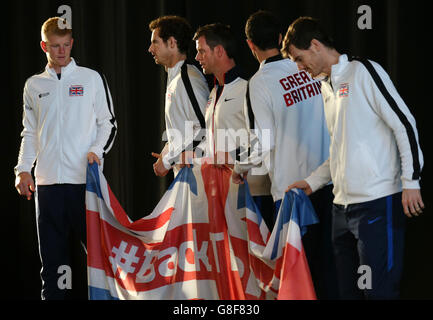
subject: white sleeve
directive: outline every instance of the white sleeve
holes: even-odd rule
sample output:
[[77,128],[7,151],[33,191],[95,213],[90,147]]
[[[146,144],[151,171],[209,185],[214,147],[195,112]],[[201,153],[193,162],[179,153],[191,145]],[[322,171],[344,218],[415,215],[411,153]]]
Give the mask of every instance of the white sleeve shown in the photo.
[[166,122],[168,146],[169,146],[168,151],[163,157],[164,166],[168,169],[180,160],[179,158],[182,152],[193,142],[194,132],[197,128],[198,120],[195,121],[188,113],[188,109],[192,108],[186,91],[182,92],[180,87],[178,87],[175,92],[171,92],[171,109],[175,111],[166,117]]
[[371,101],[371,105],[375,111],[381,118],[392,130],[396,140],[400,156],[402,172],[401,178],[404,189],[420,189],[419,183],[420,175],[423,165],[423,155],[419,143],[418,134],[415,120],[408,107],[400,96],[388,75],[379,64],[369,61],[365,61],[368,72],[362,73],[363,77],[362,81],[366,95]]
[[[195,141],[198,145],[201,141],[196,141],[200,134],[202,129],[200,123],[184,85],[182,81],[179,81],[176,90],[171,95],[171,102],[173,105],[170,110],[175,110],[175,114],[170,114],[166,119],[167,122],[166,127],[171,129],[167,131],[167,136],[169,143],[169,152],[163,156],[163,163],[167,170],[173,165],[181,160],[179,158],[183,151],[188,150],[192,151],[194,143]],[[208,97],[208,92],[207,85],[204,81],[189,74],[192,88],[196,99],[202,113],[205,108]]]
[[96,139],[88,151],[95,153],[101,160],[112,147],[117,131],[117,125],[114,113],[114,109],[111,96],[108,85],[104,76],[95,76],[95,98],[93,107],[96,115],[97,133]]
[[161,158],[162,156],[162,161],[165,168],[168,170],[172,167],[171,166],[169,163],[165,163],[164,159],[165,155],[169,152],[169,145],[167,141],[164,146],[160,153]]
[[238,173],[243,173],[260,164],[269,154],[274,149],[275,143],[275,124],[272,107],[272,97],[262,79],[257,77],[250,80],[248,86],[247,93],[244,100],[244,110],[245,118],[250,137],[250,148],[241,153],[240,157],[240,161],[236,161],[234,170]]
[[21,134],[22,138],[18,158],[18,163],[15,168],[15,173],[18,174],[22,172],[30,172],[36,159],[38,150],[37,127],[38,129],[37,118],[37,113],[36,106],[33,102],[32,98],[29,92],[28,81],[24,87],[23,98],[23,130]]
[[321,164],[318,168],[311,173],[310,176],[305,179],[305,180],[310,186],[313,192],[314,192],[325,186],[327,184],[332,180],[331,176],[330,167],[330,162],[329,157],[325,162]]

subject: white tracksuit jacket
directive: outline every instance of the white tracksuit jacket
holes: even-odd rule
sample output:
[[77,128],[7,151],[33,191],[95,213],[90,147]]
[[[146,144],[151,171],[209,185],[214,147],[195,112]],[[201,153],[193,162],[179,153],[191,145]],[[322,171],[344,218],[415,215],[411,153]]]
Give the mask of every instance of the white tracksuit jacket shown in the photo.
[[[206,120],[207,136],[205,141],[206,145],[205,149],[208,156],[212,156],[217,153],[230,152],[233,163],[235,163],[235,158],[236,150],[240,151],[244,148],[248,148],[248,129],[244,112],[244,99],[247,85],[247,81],[239,76],[239,68],[235,67],[225,73],[224,86],[215,85],[210,94],[206,109]],[[270,181],[267,173],[253,176],[249,174],[247,178],[249,183],[250,191],[253,196],[266,195],[270,194]],[[218,98],[217,96],[218,87],[221,92]]]
[[43,73],[30,77],[25,84],[23,96],[24,106],[22,140],[15,173],[30,172],[36,159],[35,177],[37,185],[45,185],[69,183],[74,184],[86,184],[87,152],[94,152],[101,160],[111,148],[116,134],[116,123],[111,96],[105,79],[96,71],[80,66],[72,59],[70,63],[61,69],[61,76],[59,80],[55,71],[47,66]]
[[[322,97],[320,90],[320,81],[315,81],[304,71],[299,71],[296,64],[289,59],[283,59],[280,54],[261,62],[259,69],[249,82],[249,90],[250,108],[245,98],[245,112],[247,116],[246,122],[258,138],[258,144],[253,147],[249,158],[241,162],[236,162],[235,171],[239,173],[249,170],[254,164],[258,164],[269,156],[269,174],[272,184],[271,191],[274,201],[282,199],[287,187],[294,182],[305,178],[321,165],[329,156],[329,136],[326,124]],[[263,132],[268,129],[269,133]]]
[[322,82],[322,93],[324,100],[326,119],[331,139],[330,158],[306,179],[314,191],[332,179],[334,186],[334,203],[344,205],[369,201],[399,192],[404,188],[411,189],[418,189],[421,169],[423,165],[423,156],[419,144],[415,120],[408,108],[396,90],[388,75],[379,64],[368,60],[353,60],[349,61],[347,55],[341,55],[337,64],[332,66],[331,76]]
[[[192,143],[198,132],[201,128],[200,123],[193,108],[181,76],[181,68],[186,60],[181,60],[173,67],[168,69],[167,88],[165,98],[165,118],[167,138],[168,142],[165,147],[163,153],[163,164],[166,169],[170,169],[179,159],[180,154],[184,151],[185,147]],[[187,71],[196,100],[204,117],[206,104],[209,94],[209,89],[206,81],[202,73],[193,65],[187,63]]]

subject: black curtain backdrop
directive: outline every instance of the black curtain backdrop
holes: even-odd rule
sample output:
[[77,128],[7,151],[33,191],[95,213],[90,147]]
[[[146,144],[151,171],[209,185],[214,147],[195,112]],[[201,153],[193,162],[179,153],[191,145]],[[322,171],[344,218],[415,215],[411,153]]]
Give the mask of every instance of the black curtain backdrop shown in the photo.
[[[159,152],[163,144],[161,138],[164,127],[164,96],[166,76],[162,67],[156,65],[147,51],[151,34],[147,27],[149,22],[161,15],[174,14],[186,17],[194,29],[207,23],[220,22],[230,24],[238,37],[239,49],[237,61],[248,78],[259,68],[245,43],[244,26],[248,16],[259,9],[268,9],[279,16],[286,30],[289,24],[299,16],[308,15],[321,19],[335,39],[340,52],[365,57],[378,62],[387,70],[399,92],[415,116],[425,163],[422,175],[422,193],[426,208],[422,216],[415,219],[408,219],[404,274],[402,282],[402,297],[406,299],[432,299],[433,239],[431,160],[431,130],[429,116],[432,105],[430,96],[432,60],[430,51],[432,2],[393,0],[373,1],[319,0],[213,1],[201,0],[155,1],[110,0],[7,1],[3,5],[3,51],[8,55],[4,61],[6,72],[6,88],[3,92],[2,107],[3,114],[2,139],[5,152],[2,157],[2,202],[3,206],[2,229],[2,262],[5,278],[11,289],[2,290],[5,299],[40,299],[40,265],[38,253],[34,201],[27,201],[19,197],[14,188],[13,168],[16,164],[22,126],[22,89],[27,78],[45,68],[46,58],[39,46],[41,25],[48,17],[56,16],[59,5],[69,5],[72,10],[72,23],[75,43],[72,54],[79,64],[102,71],[107,77],[114,103],[118,127],[118,134],[113,148],[106,158],[104,172],[111,187],[131,219],[135,220],[151,212],[173,178],[159,178],[154,176],[152,166],[154,159],[149,155],[153,151]],[[358,7],[365,3],[372,8],[372,30],[361,30],[357,28]],[[80,298],[86,295],[85,273],[77,271],[73,273],[74,298]],[[73,249],[75,260],[72,266],[85,267],[84,255],[77,249]],[[191,58],[195,56],[192,42]]]

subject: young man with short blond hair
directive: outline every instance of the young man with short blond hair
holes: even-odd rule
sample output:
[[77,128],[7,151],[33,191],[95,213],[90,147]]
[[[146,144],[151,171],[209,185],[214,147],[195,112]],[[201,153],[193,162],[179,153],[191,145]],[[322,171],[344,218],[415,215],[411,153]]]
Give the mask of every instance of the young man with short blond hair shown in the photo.
[[[83,245],[86,246],[86,228],[85,193],[87,164],[95,162],[102,166],[104,156],[112,147],[117,130],[111,97],[105,77],[93,70],[77,65],[71,54],[73,43],[72,30],[59,27],[65,25],[61,18],[56,17],[48,19],[42,26],[40,46],[47,58],[47,64],[43,73],[30,77],[25,84],[23,98],[24,104],[22,140],[18,158],[18,163],[15,168],[16,180],[15,185],[19,194],[30,200],[33,191],[35,195],[39,248],[42,265],[42,299],[65,299],[66,290],[58,287],[59,267],[70,265],[69,248],[69,237],[72,232],[77,233]],[[35,181],[30,173],[36,160]]]

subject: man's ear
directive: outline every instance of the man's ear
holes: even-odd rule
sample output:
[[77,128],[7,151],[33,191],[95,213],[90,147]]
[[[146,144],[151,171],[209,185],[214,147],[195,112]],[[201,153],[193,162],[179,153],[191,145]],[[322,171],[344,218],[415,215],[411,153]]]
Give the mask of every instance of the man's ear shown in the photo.
[[246,40],[247,44],[251,51],[255,51],[256,47],[252,41],[248,39]]
[[319,41],[313,38],[310,43],[310,48],[312,48],[315,52],[317,51],[321,51],[322,47],[323,49],[323,44]]
[[220,58],[222,57],[225,51],[224,47],[221,45],[217,45],[214,47],[214,51],[217,57]]
[[46,42],[42,41],[40,41],[40,44],[41,48],[45,54],[47,51],[47,47]]
[[170,36],[167,40],[167,46],[172,49],[173,49],[177,46],[177,42],[175,38],[172,36]]

